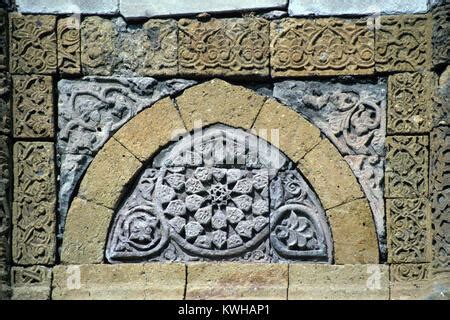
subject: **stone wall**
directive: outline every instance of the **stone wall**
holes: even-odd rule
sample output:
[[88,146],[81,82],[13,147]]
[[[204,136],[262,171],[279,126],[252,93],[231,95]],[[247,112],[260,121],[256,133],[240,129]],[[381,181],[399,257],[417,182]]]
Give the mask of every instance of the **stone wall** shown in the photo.
[[[449,275],[448,149],[449,145],[449,25],[450,5],[447,1],[344,1],[316,1],[312,4],[294,0],[212,1],[200,6],[197,1],[73,1],[70,6],[58,1],[17,0],[0,8],[0,299],[203,299],[207,298],[338,299],[408,299],[415,298],[448,299]],[[211,180],[199,177],[186,162],[171,169],[170,179],[187,179],[208,188],[239,190],[241,200],[227,199],[226,213],[197,207],[186,199],[202,192],[178,192],[175,180],[165,184],[147,175],[161,169],[162,160],[175,161],[173,133],[187,137],[203,126],[227,133],[231,131],[215,124],[240,129],[275,146],[287,163],[250,198],[246,183],[258,184],[264,165],[246,164]],[[143,250],[139,241],[118,241],[127,231],[129,212],[146,203],[140,193],[159,194],[148,188],[162,188],[173,195],[162,208],[171,214],[170,223],[145,224],[161,236]],[[277,215],[282,217],[283,206],[290,207],[289,236],[277,238]],[[251,248],[239,256],[238,246],[246,243]],[[139,248],[123,254],[117,245]],[[278,141],[266,134],[273,129],[279,130]],[[306,206],[314,209],[311,215],[298,211]],[[301,223],[314,225],[312,236]],[[291,187],[296,183],[304,192],[300,195]],[[153,249],[170,243],[153,257]],[[232,180],[237,170],[245,175]],[[129,262],[116,265],[118,257]],[[243,204],[249,197],[251,210]],[[173,231],[165,237],[165,227]]]

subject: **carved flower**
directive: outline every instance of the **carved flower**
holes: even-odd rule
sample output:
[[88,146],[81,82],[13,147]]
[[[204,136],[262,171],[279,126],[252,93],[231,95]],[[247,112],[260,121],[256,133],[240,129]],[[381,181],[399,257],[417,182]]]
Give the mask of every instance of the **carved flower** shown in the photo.
[[309,249],[313,249],[317,246],[317,241],[313,238],[314,234],[314,229],[311,224],[309,220],[304,217],[298,216],[295,211],[291,211],[289,217],[285,218],[280,224],[275,227],[275,233],[276,237],[284,243],[288,248],[293,249],[297,248],[302,249],[308,248]]

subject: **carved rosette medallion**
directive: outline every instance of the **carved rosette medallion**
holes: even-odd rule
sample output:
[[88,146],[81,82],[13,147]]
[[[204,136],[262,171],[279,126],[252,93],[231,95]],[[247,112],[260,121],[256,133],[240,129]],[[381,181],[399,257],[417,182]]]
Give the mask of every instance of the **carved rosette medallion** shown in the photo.
[[106,252],[107,259],[111,262],[138,261],[208,261],[212,260],[297,261],[331,262],[331,237],[323,209],[314,193],[298,171],[290,169],[292,165],[278,150],[244,131],[218,125],[204,130],[201,135],[188,136],[164,150],[154,158],[152,165],[144,170],[131,194],[127,197],[118,211],[110,234]]

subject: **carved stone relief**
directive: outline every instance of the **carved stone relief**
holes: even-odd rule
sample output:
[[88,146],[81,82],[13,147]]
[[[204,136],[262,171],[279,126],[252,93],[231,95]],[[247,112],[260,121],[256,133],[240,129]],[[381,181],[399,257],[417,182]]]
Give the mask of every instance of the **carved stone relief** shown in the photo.
[[288,81],[274,83],[273,96],[300,113],[317,126],[334,144],[344,156],[361,185],[369,201],[374,217],[382,251],[385,239],[385,215],[384,210],[383,187],[385,157],[386,107],[386,83],[382,80],[377,84],[355,84],[329,83],[313,81]]
[[222,75],[257,76],[269,76],[269,22],[261,18],[247,17],[240,19],[212,19],[206,22],[187,19],[181,19],[178,24],[179,32],[179,49],[178,56],[180,67],[180,73],[184,75],[202,75],[218,76]]
[[58,64],[58,69],[61,75],[75,75],[79,74],[81,70],[80,61],[81,50],[80,45],[80,22],[79,18],[73,17],[69,17],[67,18],[59,19],[57,23]]
[[430,138],[430,188],[432,228],[433,232],[432,236],[433,238],[432,245],[433,255],[432,264],[434,273],[449,272],[450,236],[450,196],[449,192],[450,188],[450,127],[436,127],[431,133]]
[[56,23],[56,17],[48,15],[23,15],[13,12],[10,16],[10,64],[10,72],[17,74],[52,74],[56,72],[57,64]]
[[11,176],[10,173],[10,160],[9,139],[5,136],[0,136],[0,299],[6,299],[9,295],[9,276],[10,254],[10,242],[11,220],[11,209],[10,180]]
[[433,25],[432,34],[432,58],[434,66],[449,64],[450,60],[450,42],[449,38],[450,30],[450,4],[448,3],[440,7],[436,7],[432,12]]
[[52,264],[55,260],[55,245],[56,199],[53,144],[49,142],[16,142],[14,146],[14,192],[13,215],[13,258],[15,263],[20,265],[41,264]]
[[58,112],[58,123],[59,129],[57,143],[58,160],[60,169],[59,208],[60,220],[59,232],[62,232],[69,201],[79,179],[97,152],[109,138],[117,130],[140,111],[162,98],[177,93],[197,82],[190,80],[175,79],[164,81],[158,81],[152,78],[119,78],[97,77],[86,77],[81,80],[61,80],[58,84],[59,95]]
[[271,22],[271,59],[272,75],[279,76],[331,75],[342,74],[354,75],[359,74],[371,74],[374,70],[374,36],[372,19],[350,20],[333,18],[327,19],[295,19],[289,18]]
[[106,257],[111,262],[150,261],[199,261],[220,260],[243,261],[302,261],[331,262],[332,245],[330,232],[324,211],[317,197],[297,170],[289,169],[292,165],[278,150],[252,135],[240,130],[221,125],[216,125],[186,137],[161,152],[143,172],[133,190],[124,201],[116,214],[107,245]]

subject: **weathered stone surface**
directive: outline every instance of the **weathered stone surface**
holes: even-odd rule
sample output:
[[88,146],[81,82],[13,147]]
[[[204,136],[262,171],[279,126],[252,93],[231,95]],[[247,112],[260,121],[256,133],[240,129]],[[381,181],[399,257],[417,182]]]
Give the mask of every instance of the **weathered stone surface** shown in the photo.
[[182,19],[178,22],[179,34],[179,45],[178,54],[180,74],[191,76],[251,76],[252,78],[269,76],[269,21],[260,18],[248,17],[246,18],[218,19],[212,19],[206,22],[186,19]]
[[58,123],[59,129],[57,146],[60,171],[59,210],[61,223],[58,233],[62,233],[69,202],[76,185],[97,152],[101,148],[111,135],[144,108],[148,107],[165,96],[172,95],[194,84],[196,81],[177,79],[158,81],[152,78],[109,78],[87,77],[82,80],[61,80],[58,84],[59,95],[58,112]]
[[8,71],[8,39],[7,35],[8,31],[8,13],[4,9],[0,8],[0,73],[4,73]]
[[434,95],[433,96],[433,127],[441,125],[450,125],[450,107],[449,109],[450,101],[450,66],[447,67],[442,73],[439,78],[439,82]]
[[425,133],[431,131],[432,121],[432,100],[437,80],[433,72],[425,72],[423,73],[401,73],[389,76],[388,87],[388,107],[387,128],[389,134],[404,133]]
[[120,130],[113,136],[140,160],[145,161],[149,159],[162,147],[170,140],[176,141],[178,135],[183,134],[186,130],[178,112],[170,98],[165,98],[149,108],[141,112],[139,116],[132,119]]
[[226,1],[212,0],[200,2],[195,0],[182,0],[184,1],[170,0],[161,2],[150,0],[121,0],[120,7],[120,13],[127,18],[135,18],[161,16],[193,15],[197,13],[209,12],[213,13],[214,12],[220,13],[225,12],[240,12],[250,10],[277,8],[283,8],[287,6],[287,0],[260,0],[256,1],[246,0],[230,0]]
[[449,275],[450,247],[450,240],[448,235],[450,234],[450,196],[449,192],[450,180],[450,161],[449,157],[450,147],[450,127],[437,127],[430,133],[430,173],[429,180],[430,186],[432,237],[433,241],[432,254],[432,272],[435,274],[441,273]]
[[356,179],[346,161],[341,156],[336,148],[327,140],[323,139],[320,143],[305,156],[298,164],[299,170],[304,174],[306,178],[311,184],[318,195],[325,209],[335,207],[353,200],[362,198],[364,196]]
[[10,158],[10,149],[9,151],[10,142],[9,138],[5,136],[0,136],[0,300],[6,299],[10,296],[9,275],[9,271],[11,263],[10,258],[10,242],[11,220],[11,197],[10,190],[11,174],[10,167],[11,163]]
[[290,16],[310,16],[308,15],[323,16],[350,15],[388,14],[415,13],[427,13],[427,0],[397,0],[383,1],[379,0],[375,1],[371,0],[317,0],[313,1],[295,0],[290,0],[288,10]]
[[83,198],[96,204],[102,205],[108,208],[115,209],[122,194],[126,189],[131,179],[142,165],[140,161],[115,139],[111,138],[99,152],[89,167],[81,183],[78,195]]
[[297,19],[290,18],[277,21],[272,21],[270,25],[271,41],[271,75],[275,77],[302,76],[317,76],[371,74],[374,72],[374,44],[373,19],[347,20],[334,18],[324,19]]
[[429,228],[430,222],[430,211],[429,204],[427,199],[386,199],[387,218],[388,260],[391,263],[418,263],[430,261],[430,232]]
[[97,0],[93,1],[87,0],[70,0],[70,2],[65,2],[58,0],[44,0],[40,1],[30,0],[15,0],[18,12],[29,13],[39,13],[62,14],[114,14],[118,13],[118,8],[119,0]]
[[53,144],[49,142],[16,142],[14,146],[14,189],[12,249],[13,258],[15,263],[24,265],[37,264],[52,264],[55,260],[55,251],[56,201],[54,157]]
[[104,255],[104,246],[113,213],[110,209],[76,197],[72,202],[66,223],[67,232],[65,232],[62,246],[61,261],[65,264],[79,264],[102,263]]
[[387,159],[385,175],[385,196],[388,198],[412,198],[427,197],[428,193],[428,136],[390,136],[386,139],[387,145]]
[[333,208],[326,211],[327,216],[330,222],[332,229],[334,248],[334,258],[336,264],[358,264],[379,263],[378,245],[377,236],[370,208],[366,199],[358,199]]
[[[430,277],[430,264],[422,264],[408,263],[406,264],[390,264],[391,299],[396,300],[408,300],[429,299],[431,298],[430,294],[433,291],[432,284]],[[436,300],[436,297],[432,298]]]
[[[184,298],[184,294],[186,279],[185,265],[179,264],[161,264],[153,263],[151,264],[133,264],[111,265],[104,264],[94,265],[81,265],[57,266],[53,269],[54,276],[52,284],[52,299],[57,300],[93,300],[97,299],[102,300],[161,300],[180,300]],[[76,283],[77,277],[81,282]]]
[[428,0],[428,3],[429,9],[435,8],[435,7],[447,4],[450,4],[450,1],[448,0]]
[[130,76],[155,76],[159,75],[174,76],[177,72],[177,22],[173,20],[150,20],[141,27],[129,26],[120,17],[110,20],[94,16],[85,18],[82,23],[81,38],[82,49],[81,54],[81,59],[84,75],[100,75],[107,76],[112,74]]
[[51,76],[27,75],[17,75],[13,77],[13,97],[12,104],[13,126],[13,133],[15,138],[52,138],[54,133],[53,106],[53,85]]
[[187,90],[180,96],[175,99],[182,118],[188,131],[215,123],[222,123],[230,126],[250,129],[266,98],[255,94],[252,91],[239,86],[234,86],[224,81],[218,79],[214,79],[210,81],[196,86]]
[[157,153],[152,164],[147,166],[135,184],[135,188],[124,198],[123,205],[117,212],[109,235],[106,256],[109,262],[144,261],[209,261],[213,260],[242,261],[302,261],[331,262],[332,248],[331,236],[324,212],[317,197],[297,170],[286,170],[286,158],[276,149],[270,146],[263,148],[263,141],[241,130],[221,125],[214,125],[200,132],[194,132]]
[[189,264],[187,267],[187,278],[186,299],[230,299],[245,300],[262,299],[285,300],[287,297],[288,279],[288,265],[284,264],[254,264],[232,263],[218,263],[214,264],[200,263],[198,264]]
[[79,17],[69,17],[67,18],[63,18],[58,20],[57,24],[58,66],[59,73],[65,75],[78,75],[81,71],[81,65],[80,58],[81,54],[80,41],[80,21]]
[[9,17],[10,51],[10,72],[17,74],[52,74],[56,72],[57,66],[56,22],[56,17],[47,15],[22,15],[18,13],[11,13]]
[[450,62],[450,41],[448,36],[450,33],[450,1],[448,4],[444,6],[435,8],[432,12],[432,21],[433,25],[432,30],[432,58],[433,66],[448,65]]
[[11,271],[12,293],[11,300],[49,300],[50,298],[51,285],[52,273],[52,269],[43,266],[35,265],[36,266],[24,267],[13,267]]
[[[266,101],[258,115],[252,128],[252,132],[266,140],[276,147],[282,150],[292,161],[297,162],[316,146],[321,141],[319,129],[300,116],[294,111],[280,104],[274,100],[272,99]],[[301,143],[297,144],[292,144],[292,138],[295,136],[301,137]]]
[[289,281],[288,300],[307,300],[311,299],[330,300],[385,300],[389,299],[389,271],[387,266],[375,264],[359,265],[344,265],[340,266],[332,265],[297,265],[291,264],[289,267]]
[[[11,114],[10,105],[8,97],[0,97],[0,134],[2,134],[9,135],[11,128]],[[4,88],[5,87],[1,86],[0,90],[1,92]]]
[[381,17],[379,21],[379,26],[376,30],[375,35],[375,68],[376,72],[413,71],[423,71],[429,69],[431,65],[431,21],[428,15],[401,15],[399,16],[389,16]]

